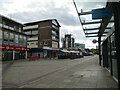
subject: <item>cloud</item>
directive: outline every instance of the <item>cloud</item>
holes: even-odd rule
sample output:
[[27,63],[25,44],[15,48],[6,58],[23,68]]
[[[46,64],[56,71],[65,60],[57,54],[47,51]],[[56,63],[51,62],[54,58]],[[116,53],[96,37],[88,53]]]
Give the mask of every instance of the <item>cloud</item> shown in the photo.
[[[26,4],[21,1],[22,2],[18,2],[18,0],[14,1],[16,2],[11,3],[7,3],[3,5],[6,10],[7,11],[2,11],[6,14],[12,18],[24,23],[25,22],[35,21],[40,20],[46,19],[55,18],[62,24],[66,25],[73,26],[79,25],[77,14],[74,8],[74,7],[71,2],[70,1],[68,6],[67,3],[60,4],[58,5],[54,3],[56,2],[48,2],[50,3],[46,2],[48,3],[42,2],[36,2],[31,0],[31,4],[30,2]],[[71,4],[72,5],[72,9],[71,6]]]
[[[93,38],[85,38],[85,36],[81,26],[74,6],[72,2],[72,0],[38,0],[40,1],[36,0],[5,0],[0,3],[0,10],[1,14],[5,15],[13,19],[22,23],[32,22],[35,21],[39,21],[47,19],[57,19],[61,26],[60,33],[60,37],[62,38],[67,33],[71,33],[75,39],[75,42],[82,43],[86,43],[87,46],[92,46],[92,43],[90,43]],[[100,7],[104,6],[104,3],[92,3],[78,2],[81,0],[75,0],[79,11],[82,9],[86,10],[86,9]],[[84,18],[82,19],[88,19],[86,18],[82,17]],[[88,0],[84,0],[86,1]],[[87,8],[86,7],[87,5]]]

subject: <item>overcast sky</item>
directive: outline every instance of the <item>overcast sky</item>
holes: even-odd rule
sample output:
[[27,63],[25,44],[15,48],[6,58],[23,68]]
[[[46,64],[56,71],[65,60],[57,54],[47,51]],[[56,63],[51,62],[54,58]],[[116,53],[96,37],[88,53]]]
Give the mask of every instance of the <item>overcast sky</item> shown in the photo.
[[[49,19],[57,19],[61,26],[60,29],[60,36],[61,38],[65,36],[64,35],[68,33],[68,34],[72,34],[75,39],[75,42],[78,43],[82,43],[86,44],[86,48],[96,48],[94,47],[98,44],[93,44],[92,41],[93,39],[97,39],[95,38],[86,38],[84,34],[83,30],[79,21],[76,10],[73,4],[72,0],[4,0],[0,1],[0,14],[1,14],[19,22],[23,24],[28,22],[39,21]],[[95,2],[87,2],[89,0],[84,0],[85,2],[80,2],[80,0],[75,0],[79,11],[81,11],[81,9],[85,10],[89,10],[91,8],[103,8],[105,6],[105,1],[103,0],[104,2],[99,2],[99,0],[96,1],[98,2],[93,1]]]

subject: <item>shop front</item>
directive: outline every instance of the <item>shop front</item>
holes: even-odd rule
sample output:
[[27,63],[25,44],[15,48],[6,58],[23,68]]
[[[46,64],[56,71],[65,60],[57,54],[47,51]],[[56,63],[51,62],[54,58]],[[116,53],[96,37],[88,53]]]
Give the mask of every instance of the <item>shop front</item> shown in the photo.
[[7,45],[1,45],[0,47],[2,48],[0,48],[2,51],[2,61],[14,60],[25,59],[27,56],[27,50],[29,50],[25,47],[19,47]]

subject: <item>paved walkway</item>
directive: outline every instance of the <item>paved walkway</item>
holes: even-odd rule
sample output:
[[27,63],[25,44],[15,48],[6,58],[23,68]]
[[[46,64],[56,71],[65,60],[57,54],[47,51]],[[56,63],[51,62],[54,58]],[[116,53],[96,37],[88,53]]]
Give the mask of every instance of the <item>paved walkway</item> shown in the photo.
[[98,65],[98,56],[89,56],[80,59],[70,60],[44,60],[25,62],[18,62],[13,64],[9,70],[3,77],[3,86],[5,87],[9,87],[26,88],[117,88],[117,84],[110,75],[110,73],[104,68]]

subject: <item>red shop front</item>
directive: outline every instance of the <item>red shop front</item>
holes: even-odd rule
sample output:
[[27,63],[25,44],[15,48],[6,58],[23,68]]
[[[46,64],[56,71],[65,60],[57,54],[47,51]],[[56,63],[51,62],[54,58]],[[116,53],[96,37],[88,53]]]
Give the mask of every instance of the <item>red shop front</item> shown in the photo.
[[27,52],[28,48],[26,47],[13,46],[7,45],[0,45],[0,50],[2,50],[2,60],[4,61],[8,60],[12,60],[25,59],[27,56]]

